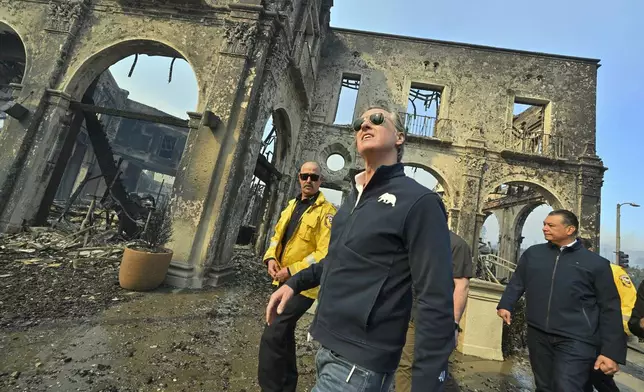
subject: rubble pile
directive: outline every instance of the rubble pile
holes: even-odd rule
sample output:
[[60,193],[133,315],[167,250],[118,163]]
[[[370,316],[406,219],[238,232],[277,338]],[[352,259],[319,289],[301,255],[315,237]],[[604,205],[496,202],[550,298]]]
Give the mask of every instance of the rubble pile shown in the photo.
[[118,269],[124,248],[126,245],[114,230],[92,232],[91,228],[73,233],[60,229],[54,229],[47,227],[33,227],[22,233],[0,236],[0,328],[23,328],[54,320],[88,317],[113,304],[131,297],[122,290],[118,283]]

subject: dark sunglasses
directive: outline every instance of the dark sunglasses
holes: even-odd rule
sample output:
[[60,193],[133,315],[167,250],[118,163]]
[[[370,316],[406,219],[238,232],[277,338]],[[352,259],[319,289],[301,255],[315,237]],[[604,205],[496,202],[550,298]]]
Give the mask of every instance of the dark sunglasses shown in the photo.
[[[369,121],[374,125],[380,125],[384,123],[385,119],[385,117],[383,113],[374,113],[369,116]],[[358,118],[353,121],[352,126],[353,130],[357,132],[361,129],[363,122],[364,124],[364,119],[362,118]]]
[[309,177],[310,179],[311,177],[311,181],[315,182],[319,180],[320,179],[320,175],[311,173],[301,173],[300,172],[299,177],[302,181],[307,181]]

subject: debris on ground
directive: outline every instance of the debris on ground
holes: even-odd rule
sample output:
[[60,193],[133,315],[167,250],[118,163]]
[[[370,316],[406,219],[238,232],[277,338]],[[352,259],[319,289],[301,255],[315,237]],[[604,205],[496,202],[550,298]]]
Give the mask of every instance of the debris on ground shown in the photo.
[[23,232],[0,237],[0,328],[26,328],[54,319],[72,319],[90,316],[103,309],[115,298],[131,298],[131,294],[126,296],[118,282],[118,269],[126,243],[113,230],[99,231],[85,240],[82,233],[69,233],[63,230],[46,227],[32,227]]

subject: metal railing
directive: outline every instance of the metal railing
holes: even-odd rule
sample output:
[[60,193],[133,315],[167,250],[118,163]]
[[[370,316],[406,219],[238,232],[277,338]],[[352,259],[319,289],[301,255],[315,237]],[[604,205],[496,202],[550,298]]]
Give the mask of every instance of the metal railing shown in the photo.
[[516,269],[517,265],[494,254],[487,254],[483,255],[479,255],[479,262],[484,271],[486,280],[489,280],[499,284],[499,279],[509,279]]
[[435,132],[436,118],[427,116],[417,115],[410,113],[404,113],[400,113],[403,118],[407,132],[407,134],[412,135],[426,137],[435,137]]
[[543,130],[529,131],[525,131],[514,128],[511,131],[506,133],[504,142],[505,148],[521,153],[552,157],[553,158],[561,158],[565,156],[564,145],[564,138],[559,135],[546,134]]

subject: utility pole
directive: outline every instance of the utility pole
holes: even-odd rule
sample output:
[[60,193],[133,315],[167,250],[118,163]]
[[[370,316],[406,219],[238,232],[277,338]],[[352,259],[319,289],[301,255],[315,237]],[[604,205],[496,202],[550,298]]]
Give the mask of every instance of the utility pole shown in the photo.
[[618,203],[616,211],[616,251],[615,264],[619,264],[620,256],[621,245],[620,230],[621,208],[622,205],[629,205],[633,207],[640,207],[640,205],[635,203],[628,202],[624,203]]

